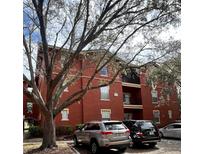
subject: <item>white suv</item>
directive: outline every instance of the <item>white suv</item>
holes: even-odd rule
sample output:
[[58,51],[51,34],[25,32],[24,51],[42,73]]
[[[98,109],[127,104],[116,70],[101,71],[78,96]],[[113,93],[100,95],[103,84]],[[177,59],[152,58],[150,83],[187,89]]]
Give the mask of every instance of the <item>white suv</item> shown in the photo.
[[80,129],[75,131],[74,136],[74,145],[77,146],[81,143],[90,145],[92,153],[95,154],[99,152],[100,148],[113,148],[117,149],[121,152],[124,152],[129,145],[131,141],[131,138],[129,137],[130,133],[129,129],[120,121],[92,121],[94,122],[89,122],[83,125]]

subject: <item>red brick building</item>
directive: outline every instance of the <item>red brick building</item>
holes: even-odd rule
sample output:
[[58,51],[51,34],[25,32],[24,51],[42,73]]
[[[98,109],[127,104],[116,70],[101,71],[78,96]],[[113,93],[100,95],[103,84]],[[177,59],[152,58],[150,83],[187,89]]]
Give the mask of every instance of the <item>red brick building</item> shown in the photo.
[[[109,120],[140,119],[155,120],[159,126],[163,126],[166,124],[180,119],[180,107],[177,101],[177,96],[176,91],[167,99],[162,103],[160,99],[160,90],[162,87],[158,86],[154,92],[146,83],[146,73],[135,71],[137,70],[129,69],[126,72],[118,76],[114,82],[114,83],[108,86],[93,90],[88,91],[84,97],[80,101],[76,102],[63,110],[60,114],[57,115],[55,119],[56,125],[71,125],[74,127],[78,124],[93,120],[100,120],[104,119]],[[90,67],[83,72],[77,82],[70,87],[64,90],[64,92],[60,99],[60,100],[64,100],[72,92],[77,91],[83,88],[86,84],[90,78],[93,71],[94,66]],[[102,69],[98,75],[96,75],[92,83],[93,87],[103,80],[110,80],[112,76],[112,70],[111,66],[107,66]],[[41,76],[40,69],[43,65],[43,59],[42,53],[39,52],[38,55],[37,78],[37,82],[39,89],[43,96],[45,91],[45,83],[43,77]],[[28,113],[29,102],[24,95],[24,116],[27,117],[32,116],[41,121],[41,117],[39,112],[33,104],[32,109],[32,114]],[[87,61],[81,58],[77,58],[74,66],[71,70],[71,74],[79,70],[84,66],[87,65]],[[62,66],[61,61],[61,56],[59,56],[54,69],[53,76],[57,73]]]

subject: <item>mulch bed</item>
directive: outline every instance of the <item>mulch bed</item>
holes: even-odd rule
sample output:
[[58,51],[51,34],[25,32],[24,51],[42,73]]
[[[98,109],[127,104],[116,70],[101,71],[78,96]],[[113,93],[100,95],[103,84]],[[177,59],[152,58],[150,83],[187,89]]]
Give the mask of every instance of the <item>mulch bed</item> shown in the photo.
[[67,143],[66,141],[57,141],[58,148],[57,146],[57,148],[49,149],[39,150],[39,148],[41,144],[41,142],[24,142],[23,147],[23,154],[49,154],[47,153],[52,154],[72,154],[74,153]]

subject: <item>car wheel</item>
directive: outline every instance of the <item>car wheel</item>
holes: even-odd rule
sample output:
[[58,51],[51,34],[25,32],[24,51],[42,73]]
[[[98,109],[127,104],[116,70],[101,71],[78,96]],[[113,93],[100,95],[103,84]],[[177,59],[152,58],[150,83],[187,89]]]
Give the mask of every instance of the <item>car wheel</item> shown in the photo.
[[124,153],[125,152],[127,148],[125,147],[126,148],[121,148],[120,147],[119,152]]
[[74,145],[75,147],[79,146],[79,144],[76,136],[74,136],[73,141],[74,141]]
[[91,149],[91,153],[93,154],[97,154],[99,151],[99,147],[96,141],[91,141],[91,145],[90,143]]
[[164,136],[162,132],[159,132],[159,135],[162,139]]
[[155,147],[157,143],[149,143],[149,147],[154,148]]

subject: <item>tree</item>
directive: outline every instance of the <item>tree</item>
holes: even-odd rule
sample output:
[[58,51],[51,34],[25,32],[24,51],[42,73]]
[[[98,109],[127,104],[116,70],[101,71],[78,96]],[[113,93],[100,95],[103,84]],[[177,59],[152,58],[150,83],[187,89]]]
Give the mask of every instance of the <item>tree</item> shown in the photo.
[[[143,56],[143,52],[148,53],[147,47],[151,47],[149,43],[149,37],[153,31],[162,31],[164,27],[180,22],[180,1],[176,0],[157,1],[155,0],[140,0],[136,1],[130,0],[78,0],[74,1],[70,0],[61,0],[57,1],[51,0],[24,0],[24,30],[23,39],[24,51],[28,65],[24,65],[29,71],[29,77],[24,73],[24,79],[30,84],[33,89],[32,94],[24,88],[24,93],[39,106],[41,112],[44,118],[43,132],[43,141],[41,147],[42,149],[56,146],[55,129],[54,119],[58,113],[66,107],[79,100],[85,95],[87,91],[112,84],[120,72],[136,59],[137,56]],[[80,56],[85,48],[87,51],[94,50],[105,49],[104,52],[95,52],[91,62],[96,64],[91,77],[84,88],[72,94],[64,101],[59,103],[58,101],[65,88],[77,81],[79,77],[86,67],[76,72],[73,78],[68,77],[69,72],[73,65],[76,58]],[[43,55],[44,64],[40,71],[45,80],[47,89],[45,99],[41,94],[35,81],[35,74],[34,63],[36,59],[34,56],[37,42],[41,42],[40,50]],[[117,69],[113,72],[113,76],[111,80],[107,82],[103,82],[97,86],[92,86],[92,81],[97,73],[105,66],[114,62]],[[52,75],[53,71],[58,54],[56,53],[64,51],[64,66],[54,78]],[[148,61],[155,61],[170,53],[162,50]],[[120,62],[116,60],[118,56],[124,59]],[[145,37],[138,39],[139,34],[144,34]],[[50,51],[49,45],[52,45],[52,50]],[[88,58],[92,57],[88,53]],[[122,57],[126,55],[126,59]]]
[[148,85],[156,87],[156,85],[161,84],[163,84],[164,85],[161,91],[163,97],[170,94],[177,89],[174,88],[177,88],[178,98],[179,104],[181,101],[180,102],[181,96],[181,51],[180,53],[181,46],[180,41],[172,41],[168,43],[172,43],[171,47],[169,44],[169,46],[174,52],[162,61],[160,62],[156,62],[151,64],[150,68],[148,68],[147,73],[147,81]]
[[181,87],[181,55],[180,48],[181,50],[181,45],[180,41],[176,40],[176,41],[167,42],[170,44],[168,49],[173,51],[169,56],[164,58],[161,62],[157,62],[153,63],[154,69],[151,69],[149,72],[149,78],[150,82],[165,82],[169,85],[171,85],[175,84],[180,87]]

